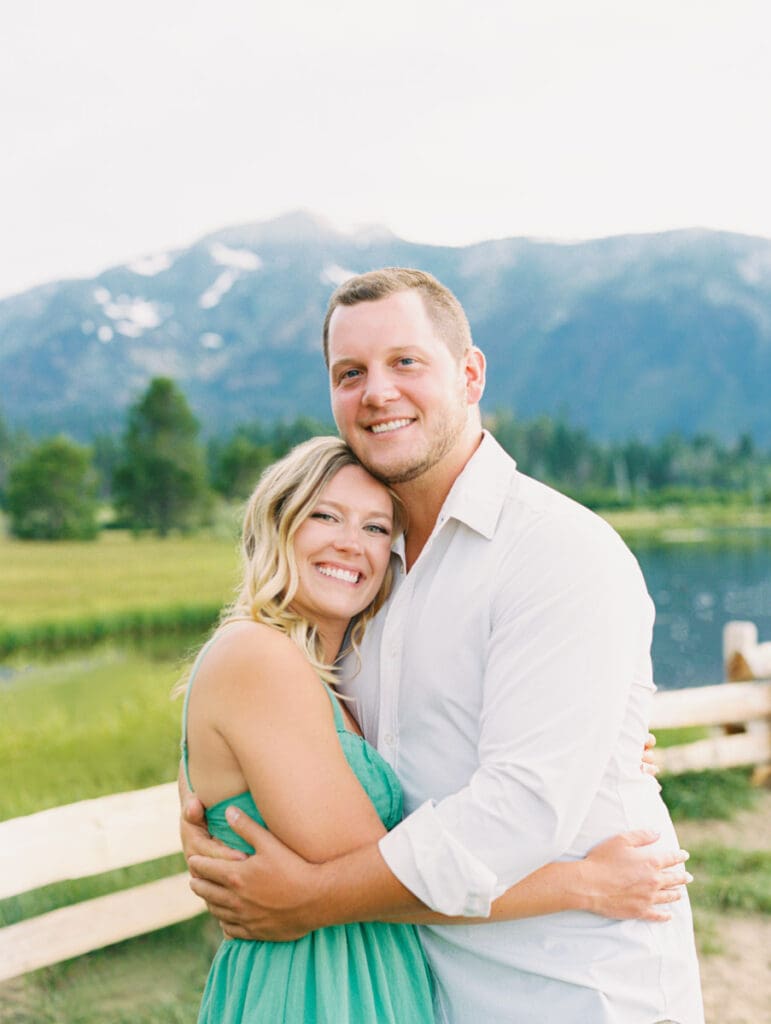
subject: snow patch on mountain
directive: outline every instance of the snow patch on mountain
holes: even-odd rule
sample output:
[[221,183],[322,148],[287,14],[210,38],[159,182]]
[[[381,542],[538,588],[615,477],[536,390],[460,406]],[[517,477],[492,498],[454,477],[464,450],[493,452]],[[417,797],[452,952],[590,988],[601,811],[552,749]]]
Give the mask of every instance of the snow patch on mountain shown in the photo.
[[220,274],[212,285],[200,296],[198,304],[201,309],[209,309],[218,305],[222,298],[231,288],[240,275],[237,271],[225,270]]
[[174,261],[171,255],[166,252],[160,252],[141,257],[127,265],[127,269],[141,276],[154,276],[170,268]]
[[324,267],[320,275],[320,279],[323,284],[337,287],[352,277],[356,276],[357,272],[342,267],[336,264],[331,264]]
[[[108,289],[100,286],[94,290],[93,296],[105,316],[114,322],[114,330],[124,336],[138,339],[145,331],[158,327],[163,320],[159,304],[137,297],[121,295],[114,299]],[[112,340],[113,332],[109,327],[110,335],[105,331],[98,331],[99,340],[106,342]]]
[[209,252],[214,262],[222,266],[243,271],[256,271],[262,267],[263,262],[259,256],[251,250],[230,248],[219,242],[215,242],[209,246]]

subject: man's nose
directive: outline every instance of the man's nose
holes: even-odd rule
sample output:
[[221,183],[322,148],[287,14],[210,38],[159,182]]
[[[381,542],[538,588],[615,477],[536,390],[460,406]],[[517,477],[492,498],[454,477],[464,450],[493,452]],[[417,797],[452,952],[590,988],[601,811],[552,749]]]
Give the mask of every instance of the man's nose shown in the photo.
[[389,375],[383,371],[370,369],[367,376],[363,397],[364,403],[376,407],[382,406],[398,397],[398,391]]

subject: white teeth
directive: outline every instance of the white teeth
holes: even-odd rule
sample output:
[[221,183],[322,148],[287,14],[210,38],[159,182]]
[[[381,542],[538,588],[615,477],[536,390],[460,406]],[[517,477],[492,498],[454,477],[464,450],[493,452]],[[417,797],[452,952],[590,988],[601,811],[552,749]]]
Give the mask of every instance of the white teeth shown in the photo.
[[372,432],[377,434],[394,430],[409,425],[411,421],[410,419],[400,419],[374,425],[370,428]]
[[360,573],[350,571],[339,568],[326,566],[318,566],[318,571],[322,574],[330,577],[336,579],[353,584],[357,583],[360,578]]

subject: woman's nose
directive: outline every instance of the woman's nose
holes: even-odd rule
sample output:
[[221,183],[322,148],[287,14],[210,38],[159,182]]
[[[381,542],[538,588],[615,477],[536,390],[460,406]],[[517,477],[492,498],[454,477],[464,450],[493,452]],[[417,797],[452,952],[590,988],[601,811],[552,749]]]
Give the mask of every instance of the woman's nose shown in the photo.
[[346,550],[361,551],[361,539],[359,530],[354,523],[342,523],[336,533],[334,543],[335,547],[342,550]]

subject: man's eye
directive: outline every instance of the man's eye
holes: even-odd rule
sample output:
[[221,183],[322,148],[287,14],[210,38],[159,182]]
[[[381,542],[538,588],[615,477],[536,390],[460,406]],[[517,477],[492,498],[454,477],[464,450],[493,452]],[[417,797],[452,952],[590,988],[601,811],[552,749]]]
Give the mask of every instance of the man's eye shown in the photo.
[[355,378],[360,375],[361,371],[354,368],[343,371],[338,378],[341,381],[351,380]]
[[412,357],[401,357],[398,361],[400,365],[411,365],[416,363],[416,360]]

